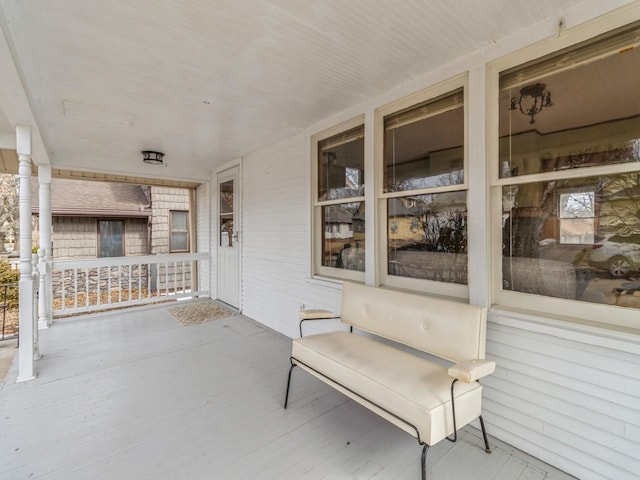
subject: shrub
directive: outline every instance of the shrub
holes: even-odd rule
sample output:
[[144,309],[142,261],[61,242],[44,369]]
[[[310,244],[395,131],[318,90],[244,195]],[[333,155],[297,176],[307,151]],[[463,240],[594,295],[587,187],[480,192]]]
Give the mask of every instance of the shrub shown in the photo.
[[[13,270],[8,262],[3,259],[0,263],[0,303],[4,302],[4,284],[16,284],[19,280],[20,274],[19,270]],[[18,286],[7,288],[7,294],[6,303],[9,308],[13,308],[18,306]]]

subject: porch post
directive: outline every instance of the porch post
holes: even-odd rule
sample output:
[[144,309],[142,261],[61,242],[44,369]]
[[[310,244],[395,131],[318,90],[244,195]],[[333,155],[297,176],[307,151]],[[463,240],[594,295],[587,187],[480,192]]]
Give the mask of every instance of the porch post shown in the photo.
[[44,258],[40,258],[39,268],[40,280],[39,303],[39,318],[38,325],[39,329],[48,328],[52,322],[52,273],[49,268],[51,264],[52,258],[51,224],[52,224],[51,205],[51,169],[50,165],[39,165],[38,169],[39,191],[39,224],[40,236],[39,238],[40,250],[44,249]]
[[31,130],[29,126],[16,125],[17,150],[19,163],[19,205],[20,227],[20,269],[19,292],[19,325],[18,382],[35,379],[34,358],[34,314],[33,310],[34,300],[34,289],[32,273],[32,258],[31,195],[30,183],[31,171]]

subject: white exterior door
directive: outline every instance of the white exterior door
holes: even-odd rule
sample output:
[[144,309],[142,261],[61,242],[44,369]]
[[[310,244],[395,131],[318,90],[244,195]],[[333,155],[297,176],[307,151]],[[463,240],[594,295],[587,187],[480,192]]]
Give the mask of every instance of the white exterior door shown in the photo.
[[218,205],[217,213],[218,217],[217,222],[218,228],[217,239],[218,245],[217,252],[217,299],[235,308],[240,308],[240,277],[239,273],[240,265],[240,250],[239,246],[240,238],[238,229],[240,225],[239,190],[238,180],[239,176],[239,168],[235,167],[218,174],[217,183]]

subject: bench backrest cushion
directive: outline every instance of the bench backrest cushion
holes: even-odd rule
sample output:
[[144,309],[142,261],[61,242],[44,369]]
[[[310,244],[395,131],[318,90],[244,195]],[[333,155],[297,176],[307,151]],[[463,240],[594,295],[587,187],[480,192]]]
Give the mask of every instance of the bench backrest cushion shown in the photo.
[[486,335],[486,308],[453,301],[358,284],[344,281],[342,296],[341,318],[343,322],[370,333],[404,344],[454,362],[459,362],[475,358],[484,358]]

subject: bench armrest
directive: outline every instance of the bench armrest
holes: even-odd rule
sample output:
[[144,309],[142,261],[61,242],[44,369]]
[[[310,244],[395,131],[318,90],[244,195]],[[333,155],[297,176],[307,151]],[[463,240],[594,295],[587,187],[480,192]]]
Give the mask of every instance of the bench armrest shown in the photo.
[[332,319],[341,317],[333,312],[327,310],[317,309],[304,309],[299,311],[299,319],[302,320]]
[[470,383],[490,374],[492,374],[495,370],[496,363],[493,361],[478,359],[472,359],[454,365],[449,368],[448,371],[449,376],[466,383]]
[[341,318],[339,317],[341,316],[327,310],[317,309],[305,309],[299,311],[299,320],[300,318],[299,326],[300,336],[302,339],[302,323],[309,320],[325,320]]

